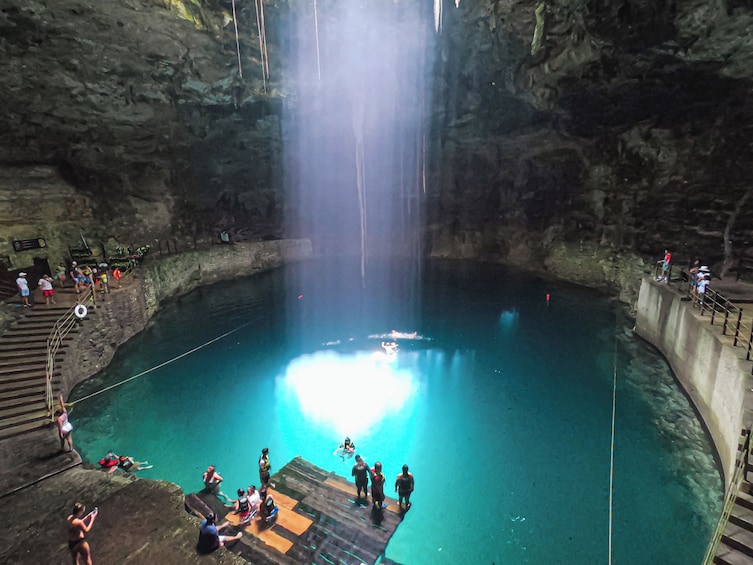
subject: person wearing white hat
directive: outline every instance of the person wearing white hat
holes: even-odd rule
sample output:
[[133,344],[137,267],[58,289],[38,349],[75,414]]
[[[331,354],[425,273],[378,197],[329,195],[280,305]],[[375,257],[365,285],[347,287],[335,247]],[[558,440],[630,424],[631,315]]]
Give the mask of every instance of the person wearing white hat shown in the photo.
[[703,265],[699,270],[697,277],[698,277],[697,290],[697,300],[700,306],[703,307],[704,303],[705,294],[710,281],[711,274],[708,266]]
[[24,307],[30,307],[29,298],[29,288],[28,283],[25,272],[19,272],[16,280],[16,284],[19,290],[20,295],[22,299]]

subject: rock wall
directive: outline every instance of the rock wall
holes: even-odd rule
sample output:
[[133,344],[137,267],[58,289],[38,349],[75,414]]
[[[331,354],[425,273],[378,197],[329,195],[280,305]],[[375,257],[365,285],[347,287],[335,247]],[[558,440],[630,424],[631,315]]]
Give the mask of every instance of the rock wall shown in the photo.
[[[428,67],[415,77],[426,96],[422,114],[420,187],[415,187],[426,223],[426,245],[442,256],[506,258],[514,263],[543,266],[547,252],[541,246],[552,229],[567,248],[584,242],[649,259],[669,247],[685,260],[698,255],[718,273],[742,257],[753,257],[753,161],[749,158],[753,117],[750,93],[753,9],[749,1],[548,0],[537,4],[518,0],[442,1],[441,26],[425,28]],[[314,30],[310,4],[283,0],[265,3],[267,74],[263,74],[255,5],[237,2],[238,52],[229,0],[6,0],[0,10],[0,98],[4,103],[0,131],[0,254],[11,237],[47,234],[48,243],[61,250],[77,237],[77,227],[133,246],[158,238],[214,234],[223,227],[279,237],[292,205],[287,199],[298,164],[284,162],[295,133],[286,122],[325,125],[342,118],[302,104],[313,90],[295,72],[297,37]],[[342,27],[345,0],[319,0],[322,45]],[[354,172],[336,161],[338,182],[352,188]],[[389,186],[387,197],[402,198],[409,186]],[[322,81],[339,77],[325,65]],[[425,4],[427,20],[433,20],[431,3]]]
[[209,251],[191,251],[161,258],[157,261],[146,263],[141,273],[147,311],[151,317],[158,309],[160,304],[166,300],[180,296],[200,286],[220,281],[244,277],[266,270],[281,266],[286,262],[300,260],[312,255],[312,249],[310,240],[276,240],[263,242],[216,246]]
[[750,362],[745,361],[743,348],[736,348],[722,340],[720,325],[711,326],[709,317],[701,317],[673,288],[644,279],[641,286],[635,330],[637,334],[657,347],[669,362],[675,375],[697,408],[711,435],[721,460],[727,486],[732,478],[741,430],[753,424],[753,398]]
[[[0,167],[0,255],[9,255],[12,269],[30,266],[35,256],[47,258],[52,268],[69,255],[68,246],[81,247],[81,232],[94,243],[99,243],[98,235],[102,228],[95,219],[95,202],[64,179],[56,168],[48,166],[14,167]],[[32,239],[43,238],[47,244],[45,248],[16,252],[12,244],[13,240]]]
[[636,254],[613,246],[605,242],[594,242],[586,238],[579,241],[570,241],[560,237],[556,227],[549,228],[544,234],[527,231],[523,225],[516,228],[490,227],[487,231],[465,230],[452,233],[443,226],[435,226],[429,238],[432,243],[428,250],[429,256],[447,258],[498,262],[598,289],[616,297],[635,311],[642,277],[653,275],[655,263]]
[[75,385],[105,368],[111,361],[118,347],[145,328],[150,319],[157,313],[162,303],[186,293],[200,286],[231,279],[250,276],[256,273],[281,266],[287,262],[302,260],[311,255],[311,243],[307,240],[280,240],[265,242],[218,246],[209,249],[153,258],[137,269],[131,280],[121,289],[97,300],[97,307],[80,325],[79,331],[66,351],[66,356],[62,366],[63,389],[66,396]]

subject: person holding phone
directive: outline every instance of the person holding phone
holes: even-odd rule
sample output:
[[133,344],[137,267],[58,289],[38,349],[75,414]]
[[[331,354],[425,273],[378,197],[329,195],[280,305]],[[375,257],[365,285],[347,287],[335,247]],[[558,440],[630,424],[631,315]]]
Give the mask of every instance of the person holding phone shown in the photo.
[[72,559],[73,565],[80,565],[79,557],[83,558],[84,565],[92,565],[92,560],[89,543],[86,540],[86,535],[91,529],[98,514],[98,508],[96,507],[90,512],[84,516],[85,507],[82,503],[78,502],[74,504],[72,512],[67,518],[68,546]]

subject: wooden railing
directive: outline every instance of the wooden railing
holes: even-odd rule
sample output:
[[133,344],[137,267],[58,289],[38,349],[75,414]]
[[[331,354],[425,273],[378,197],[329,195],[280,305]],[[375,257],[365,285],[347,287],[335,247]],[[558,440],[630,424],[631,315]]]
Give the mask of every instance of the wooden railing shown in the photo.
[[715,553],[724,533],[738,495],[740,487],[746,476],[746,472],[750,450],[751,432],[750,426],[743,433],[745,437],[742,449],[739,453],[732,479],[727,492],[722,512],[717,522],[715,529],[707,547],[706,553],[702,562],[703,565],[711,565],[714,561]]
[[77,313],[77,309],[81,306],[94,305],[96,298],[96,293],[92,284],[85,291],[78,295],[76,304],[70,308],[67,312],[56,321],[47,340],[46,371],[46,399],[48,415],[52,422],[54,419],[54,414],[55,398],[52,383],[54,368],[55,357],[63,341],[70,331],[79,324],[80,319]]

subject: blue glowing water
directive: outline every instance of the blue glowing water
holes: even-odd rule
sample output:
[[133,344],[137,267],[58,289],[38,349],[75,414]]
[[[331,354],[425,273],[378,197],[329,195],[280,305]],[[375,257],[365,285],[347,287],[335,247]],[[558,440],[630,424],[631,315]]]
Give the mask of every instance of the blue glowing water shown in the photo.
[[[269,447],[273,470],[298,455],[350,479],[351,462],[331,454],[346,433],[369,462],[382,460],[389,480],[407,462],[416,479],[413,506],[387,548],[387,557],[404,564],[583,564],[608,562],[610,440],[613,373],[617,374],[614,486],[613,559],[618,564],[698,564],[721,505],[722,483],[709,440],[685,396],[677,389],[667,365],[651,348],[632,336],[619,308],[591,291],[529,277],[500,267],[433,262],[423,268],[420,293],[395,294],[384,273],[399,274],[406,265],[382,266],[364,292],[357,277],[345,277],[331,264],[316,261],[198,290],[166,306],[147,330],[123,347],[107,370],[73,391],[78,399],[177,356],[231,330],[232,334],[157,370],[76,405],[71,416],[76,426],[75,441],[83,456],[94,462],[110,449],[154,464],[142,476],[173,481],[189,492],[201,489],[201,473],[213,462],[225,478],[224,492],[259,482],[256,464],[261,447]],[[398,339],[400,349],[394,359],[381,348],[381,335],[394,329],[426,339]]]

